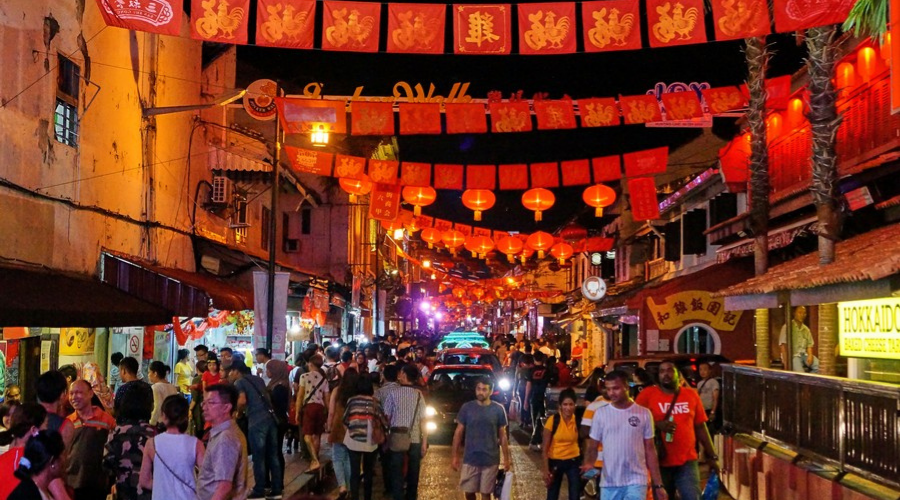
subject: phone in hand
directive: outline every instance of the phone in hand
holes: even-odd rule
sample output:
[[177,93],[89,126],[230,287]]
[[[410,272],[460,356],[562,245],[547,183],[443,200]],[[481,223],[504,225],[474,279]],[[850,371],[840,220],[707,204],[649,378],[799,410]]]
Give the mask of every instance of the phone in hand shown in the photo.
[[590,480],[596,478],[600,473],[600,469],[593,468],[581,475],[584,480]]

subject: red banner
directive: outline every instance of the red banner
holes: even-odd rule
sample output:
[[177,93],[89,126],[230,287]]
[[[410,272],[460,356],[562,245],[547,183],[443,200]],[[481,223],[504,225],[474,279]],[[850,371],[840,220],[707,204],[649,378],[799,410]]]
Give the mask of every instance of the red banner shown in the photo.
[[581,118],[581,127],[595,127],[621,125],[620,116],[618,106],[614,98],[591,98],[589,99],[581,99],[578,101]]
[[666,172],[668,157],[668,146],[625,154],[623,156],[626,177],[644,176],[662,173]]
[[400,53],[442,54],[444,50],[445,32],[445,14],[446,6],[442,4],[393,4],[388,4],[388,29],[387,52]]
[[257,0],[257,17],[256,44],[262,46],[308,49],[313,49],[316,0]]
[[370,199],[369,214],[372,219],[387,221],[393,221],[398,218],[401,200],[400,196],[401,188],[400,184],[385,184],[375,183]]
[[537,118],[537,126],[539,130],[564,129],[571,129],[576,128],[576,122],[572,100],[538,100],[533,102],[535,114]]
[[725,87],[700,90],[703,96],[707,106],[713,114],[719,114],[738,109],[746,108],[747,104],[747,100],[743,93],[736,87]]
[[646,0],[650,46],[655,48],[707,42],[705,29],[703,0]]
[[175,36],[180,35],[182,15],[182,2],[170,0],[145,0],[141,2],[127,2],[112,0],[97,0],[100,12],[106,25],[137,31],[142,31]]
[[458,54],[510,54],[512,45],[511,36],[511,8],[510,4],[496,5],[464,5],[454,4],[454,52]]
[[585,52],[595,52],[619,50],[632,50],[641,48],[639,0],[606,0],[585,2],[582,5],[583,31]]
[[395,161],[381,160],[370,159],[368,163],[368,175],[371,181],[375,183],[386,184],[398,184],[398,178],[399,162]]
[[494,190],[496,187],[496,165],[466,165],[466,189],[483,189]]
[[499,186],[501,190],[526,190],[529,188],[528,169],[527,164],[509,164],[499,166]]
[[295,171],[299,172],[325,176],[331,176],[332,172],[333,154],[324,152],[302,149],[289,146],[285,146],[285,150],[292,166]]
[[400,134],[404,135],[427,134],[432,135],[441,133],[441,119],[440,104],[434,103],[399,103],[400,130]]
[[575,4],[568,2],[562,3],[521,3],[517,4],[519,33],[519,53],[524,54],[568,54],[576,52],[576,27]]
[[464,165],[446,164],[435,164],[434,169],[434,185],[435,189],[463,190],[464,170]]
[[530,165],[531,177],[531,187],[555,188],[560,186],[559,175],[557,163],[553,162],[551,163],[534,163]]
[[699,98],[694,90],[688,90],[690,91],[666,93],[662,93],[662,103],[666,111],[666,120],[688,120],[694,118],[699,118],[703,116],[701,105]]
[[353,135],[394,135],[395,129],[394,122],[393,103],[384,102],[351,101],[351,116],[352,118],[351,129]]
[[322,39],[322,49],[359,52],[378,52],[380,21],[380,12],[381,4],[377,3],[342,1],[324,0],[324,9]]
[[489,103],[489,107],[491,118],[492,131],[496,133],[509,132],[524,132],[532,130],[532,123],[530,111],[528,102],[523,101],[516,101],[512,102],[493,102]]
[[456,223],[453,227],[462,234],[466,237],[472,236],[473,227],[470,225]]
[[[250,0],[191,0],[191,37],[203,41],[236,44],[248,44],[248,26],[250,14]],[[181,9],[179,3],[175,16],[181,16]]]
[[841,23],[845,20],[856,0],[774,0],[773,9],[776,31],[781,32],[789,32],[802,30],[808,28]]
[[625,124],[637,124],[661,121],[662,119],[658,101],[655,95],[639,95],[637,96],[621,96],[619,100]]
[[641,177],[628,180],[628,189],[631,203],[632,217],[634,221],[659,219],[660,215],[655,183],[653,177]]
[[487,133],[487,123],[484,105],[479,103],[469,103],[455,104],[447,103],[445,106],[445,113],[447,129],[447,134],[476,133]]
[[289,134],[307,134],[322,127],[329,133],[346,134],[346,103],[342,101],[333,101],[317,99],[295,98],[287,98],[277,97],[275,101],[279,111],[279,117],[285,132]]
[[423,187],[427,187],[431,186],[431,164],[425,163],[401,162],[401,184],[408,186]]
[[346,178],[359,179],[365,176],[366,160],[365,158],[345,155],[336,155],[335,162],[335,177],[342,178]]
[[562,182],[563,186],[570,186],[587,185],[591,183],[591,175],[590,164],[587,159],[574,160],[561,162],[562,178]]
[[622,178],[621,165],[621,160],[619,156],[610,156],[594,158],[591,161],[593,176],[593,182],[596,183],[612,181],[617,181]]
[[767,0],[711,0],[716,40],[726,40],[741,39],[750,37],[765,36],[771,32]]

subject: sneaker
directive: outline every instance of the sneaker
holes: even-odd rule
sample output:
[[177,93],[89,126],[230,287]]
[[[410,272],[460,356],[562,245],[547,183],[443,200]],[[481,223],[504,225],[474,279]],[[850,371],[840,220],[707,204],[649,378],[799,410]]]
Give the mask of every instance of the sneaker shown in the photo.
[[531,444],[529,447],[530,450],[536,452],[540,452],[541,450],[541,445],[537,444]]

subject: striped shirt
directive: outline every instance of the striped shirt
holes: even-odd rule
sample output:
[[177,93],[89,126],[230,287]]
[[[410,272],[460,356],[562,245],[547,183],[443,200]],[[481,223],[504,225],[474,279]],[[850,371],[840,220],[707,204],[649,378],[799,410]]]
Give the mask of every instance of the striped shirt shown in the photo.
[[422,443],[421,427],[420,423],[425,419],[426,403],[422,394],[418,389],[412,386],[401,386],[387,393],[384,405],[384,410],[390,422],[390,427],[409,427],[411,443]]
[[601,443],[604,448],[604,466],[602,470],[602,487],[618,487],[636,485],[647,485],[648,477],[644,441],[653,438],[653,420],[649,410],[633,403],[627,409],[620,409],[611,404],[602,405],[595,411],[591,425],[590,438]]
[[377,424],[386,427],[389,425],[380,403],[374,398],[370,396],[354,396],[348,400],[346,407],[343,413],[343,422],[347,429],[347,434],[343,441],[345,444],[349,438],[355,442],[366,445],[373,446],[371,429]]

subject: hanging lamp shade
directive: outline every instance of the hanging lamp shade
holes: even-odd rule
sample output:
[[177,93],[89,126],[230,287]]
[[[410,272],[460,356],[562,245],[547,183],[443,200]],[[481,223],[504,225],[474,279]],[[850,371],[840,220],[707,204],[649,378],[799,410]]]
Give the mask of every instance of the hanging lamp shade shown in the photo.
[[550,252],[553,257],[559,260],[559,264],[561,265],[565,264],[566,260],[572,256],[574,252],[573,247],[567,243],[562,242],[556,244],[551,248]]
[[471,295],[475,297],[477,300],[481,300],[484,297],[485,293],[485,289],[481,287],[476,286],[471,289]]
[[545,252],[553,246],[554,240],[553,236],[548,233],[542,231],[538,231],[530,235],[526,241],[527,246],[538,253],[538,259],[543,259],[545,255]]
[[441,241],[441,233],[439,230],[432,228],[426,228],[422,230],[420,235],[421,239],[427,243],[429,248],[433,248],[434,244]]
[[442,234],[441,240],[447,247],[453,255],[455,255],[457,248],[462,245],[465,241],[465,236],[460,232],[456,230],[448,230]]
[[465,288],[461,287],[454,287],[452,291],[453,296],[454,296],[458,299],[463,299],[466,295],[467,293]]
[[542,212],[553,206],[555,202],[555,195],[549,190],[542,188],[533,188],[524,192],[522,196],[522,204],[526,208],[535,212],[535,221],[542,221]]
[[612,205],[616,199],[616,192],[611,188],[602,184],[598,184],[587,187],[583,193],[583,199],[586,204],[595,208],[595,217],[601,217],[603,214],[603,208]]
[[402,191],[402,196],[405,201],[414,206],[414,215],[418,216],[421,215],[421,207],[431,205],[436,199],[436,192],[434,188],[430,187],[423,187],[405,186]]
[[515,261],[515,255],[521,252],[524,247],[524,243],[518,238],[507,236],[497,241],[496,246],[499,251],[507,255],[509,262],[512,263]]
[[484,259],[488,253],[494,249],[495,245],[493,241],[490,237],[486,236],[476,236],[475,239],[475,247],[477,251],[479,258]]
[[357,196],[363,196],[371,192],[373,185],[371,181],[366,178],[360,179],[344,178],[340,178],[339,183],[342,189],[349,194],[349,199],[350,203],[357,203]]
[[485,189],[468,189],[462,193],[462,203],[468,208],[474,211],[474,221],[482,221],[482,212],[493,207],[496,201],[496,197],[492,191]]
[[471,252],[473,258],[478,256],[477,236],[471,236],[466,239],[464,245],[465,249]]
[[519,255],[521,264],[524,264],[531,256],[535,254],[535,250],[530,247],[526,244]]

